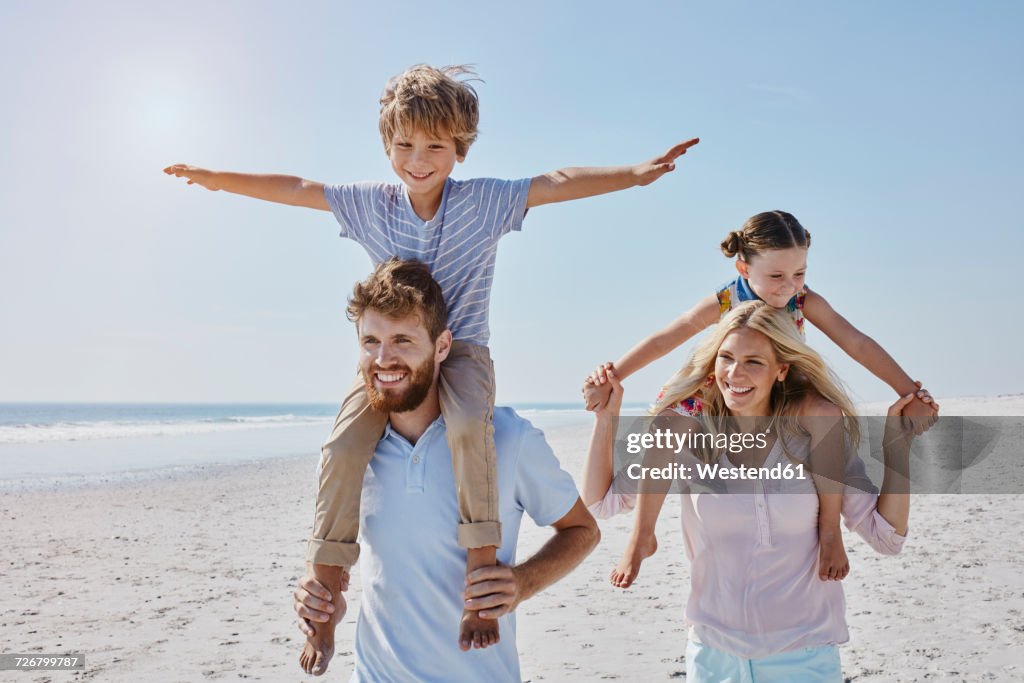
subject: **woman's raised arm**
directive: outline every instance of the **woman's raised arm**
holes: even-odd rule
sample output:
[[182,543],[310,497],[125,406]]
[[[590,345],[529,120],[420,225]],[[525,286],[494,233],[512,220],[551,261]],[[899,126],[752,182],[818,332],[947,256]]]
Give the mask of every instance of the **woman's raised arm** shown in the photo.
[[902,414],[903,409],[915,399],[915,394],[911,393],[898,399],[888,410],[883,439],[883,449],[885,468],[881,490],[877,504],[878,513],[902,536],[907,534],[910,504],[909,481],[909,458],[910,446],[914,436],[913,427],[905,424]]
[[582,478],[581,497],[585,505],[591,507],[605,499],[613,478],[613,451],[617,425],[622,401],[622,386],[613,370],[608,369],[608,380],[612,387],[612,392],[604,406],[596,410],[596,417]]

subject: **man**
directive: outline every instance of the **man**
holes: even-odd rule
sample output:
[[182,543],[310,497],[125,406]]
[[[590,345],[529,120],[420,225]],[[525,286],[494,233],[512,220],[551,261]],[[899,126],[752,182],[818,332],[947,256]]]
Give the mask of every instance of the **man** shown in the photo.
[[[359,559],[364,591],[355,644],[356,663],[352,681],[520,681],[515,638],[515,607],[567,574],[596,546],[600,536],[596,523],[581,502],[571,478],[561,468],[541,432],[507,408],[495,409],[494,420],[502,541],[496,566],[481,568],[464,578],[465,554],[455,535],[459,514],[452,463],[439,402],[439,369],[453,344],[441,290],[423,263],[393,259],[381,264],[368,279],[355,287],[347,313],[356,324],[360,347],[360,367],[372,409],[388,414],[388,425],[364,476],[359,518],[363,551]],[[315,632],[314,622],[333,625],[345,614],[339,590],[348,586],[340,572],[335,586],[323,586],[311,576],[304,577],[295,593],[295,606],[307,637]],[[473,642],[470,652],[461,652],[451,629],[465,610],[476,611],[482,618],[499,620],[502,637],[486,642]],[[552,525],[554,534],[532,558],[514,565],[519,526],[524,512],[540,525]],[[307,672],[322,673],[334,649],[331,641],[325,649],[307,648],[300,661]],[[464,603],[454,588],[466,584]]]

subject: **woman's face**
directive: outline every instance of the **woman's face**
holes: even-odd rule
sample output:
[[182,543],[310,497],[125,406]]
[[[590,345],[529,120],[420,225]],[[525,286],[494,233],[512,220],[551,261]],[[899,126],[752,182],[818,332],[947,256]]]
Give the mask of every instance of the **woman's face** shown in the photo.
[[740,328],[728,334],[719,348],[715,363],[715,381],[724,398],[727,407],[733,415],[750,416],[763,416],[771,414],[770,405],[771,390],[774,383],[785,378],[789,365],[779,363],[771,343],[763,333],[747,328]]

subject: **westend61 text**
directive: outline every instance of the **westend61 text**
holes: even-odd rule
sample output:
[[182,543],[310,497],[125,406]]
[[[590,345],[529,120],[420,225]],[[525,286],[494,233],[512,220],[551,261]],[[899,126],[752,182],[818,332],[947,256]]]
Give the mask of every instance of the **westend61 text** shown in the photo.
[[626,451],[630,454],[638,454],[647,449],[672,450],[678,455],[684,448],[693,451],[701,449],[727,450],[732,453],[738,453],[755,446],[762,449],[767,447],[767,432],[758,434],[742,433],[727,434],[723,433],[713,434],[704,432],[696,433],[689,431],[681,434],[668,428],[660,428],[648,433],[631,433],[627,435]]
[[719,480],[805,480],[804,464],[778,463],[771,467],[751,467],[744,465],[727,467],[716,464],[699,463],[692,465],[685,465],[674,463],[660,467],[645,467],[635,462],[627,467],[626,473],[629,478],[635,480],[696,480],[700,481]]

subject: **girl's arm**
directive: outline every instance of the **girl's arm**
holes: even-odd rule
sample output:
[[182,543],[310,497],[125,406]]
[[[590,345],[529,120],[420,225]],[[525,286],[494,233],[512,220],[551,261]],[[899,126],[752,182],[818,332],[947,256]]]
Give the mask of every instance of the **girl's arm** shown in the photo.
[[718,321],[720,312],[720,305],[716,296],[709,295],[665,328],[649,336],[636,345],[613,364],[604,364],[585,380],[583,391],[587,409],[592,410],[604,404],[611,390],[608,384],[607,370],[610,366],[614,368],[620,381],[672,351],[703,330]]
[[675,349],[697,334],[718,321],[720,313],[720,305],[716,296],[709,295],[666,327],[641,341],[615,362],[614,366],[620,381],[624,379]]
[[836,312],[822,296],[812,291],[808,291],[803,310],[806,318],[823,332],[847,354],[892,388],[898,395],[915,394],[918,389],[913,380],[883,348],[870,337],[860,331],[842,316]]

